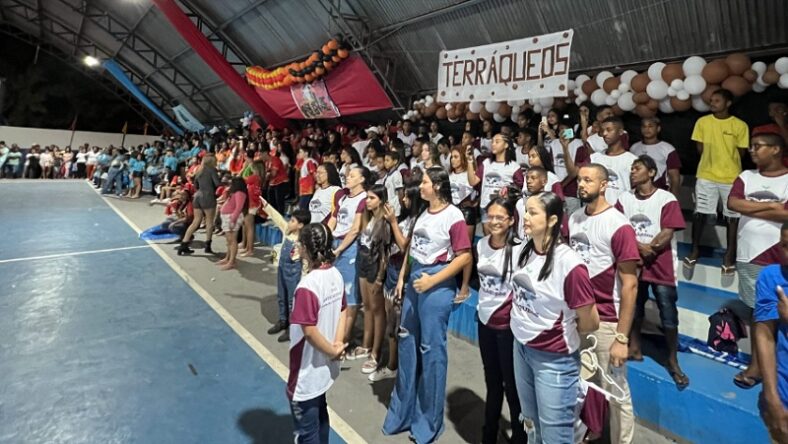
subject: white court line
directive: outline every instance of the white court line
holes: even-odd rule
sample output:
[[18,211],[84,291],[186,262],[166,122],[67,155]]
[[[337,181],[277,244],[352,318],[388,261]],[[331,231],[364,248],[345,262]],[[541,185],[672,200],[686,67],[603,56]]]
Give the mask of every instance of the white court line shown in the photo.
[[123,247],[107,249],[93,250],[49,255],[17,258],[0,260],[0,264],[7,263],[26,261],[48,259],[65,257],[112,252],[146,248],[150,248],[150,245],[139,245],[137,246]]
[[[208,304],[257,355],[276,372],[283,381],[287,381],[289,374],[289,368],[275,356],[236,319],[206,290],[198,283],[192,279],[185,269],[178,264],[157,244],[149,242],[150,247]],[[344,441],[350,444],[366,444],[365,440],[346,422],[334,411],[328,406],[331,426]],[[138,234],[142,231],[138,226],[124,215],[110,200],[102,199],[112,210]],[[90,185],[90,189],[100,196],[99,191]]]

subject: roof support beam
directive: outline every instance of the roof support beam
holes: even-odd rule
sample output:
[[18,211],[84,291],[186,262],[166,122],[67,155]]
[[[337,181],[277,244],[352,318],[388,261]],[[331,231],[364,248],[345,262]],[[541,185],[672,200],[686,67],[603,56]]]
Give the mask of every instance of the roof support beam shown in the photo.
[[84,28],[85,18],[85,13],[87,9],[88,0],[82,0],[82,6],[81,8],[82,12],[78,29],[76,35],[75,39],[73,52],[72,56],[76,56],[80,45],[80,42]]
[[136,31],[144,20],[152,10],[155,7],[152,3],[145,11],[141,17],[135,23],[129,31],[129,33],[125,36],[121,42],[121,44],[118,48],[114,53],[113,58],[117,58],[121,50],[125,48],[128,41],[134,35]]
[[463,0],[451,5],[440,8],[437,8],[426,13],[411,17],[407,19],[378,28],[370,35],[374,38],[387,33],[393,30],[398,30],[404,27],[412,25],[429,19],[433,19],[448,13],[469,7],[483,2],[485,0]]

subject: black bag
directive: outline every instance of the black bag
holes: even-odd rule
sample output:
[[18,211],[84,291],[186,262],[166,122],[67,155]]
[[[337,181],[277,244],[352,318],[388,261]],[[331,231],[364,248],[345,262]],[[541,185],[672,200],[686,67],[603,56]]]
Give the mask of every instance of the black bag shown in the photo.
[[718,311],[709,317],[710,325],[708,335],[707,344],[718,351],[733,354],[738,353],[738,340],[748,337],[745,323],[732,311],[727,308],[723,308]]

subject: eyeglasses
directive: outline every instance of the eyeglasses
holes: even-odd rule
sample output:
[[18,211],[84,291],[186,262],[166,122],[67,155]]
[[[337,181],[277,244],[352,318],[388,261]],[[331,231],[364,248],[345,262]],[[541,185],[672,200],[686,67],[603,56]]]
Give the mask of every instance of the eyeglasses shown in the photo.
[[488,216],[488,220],[491,222],[504,222],[509,219],[509,216]]
[[749,150],[752,151],[756,151],[762,147],[767,146],[773,146],[773,145],[765,143],[751,143],[749,147]]

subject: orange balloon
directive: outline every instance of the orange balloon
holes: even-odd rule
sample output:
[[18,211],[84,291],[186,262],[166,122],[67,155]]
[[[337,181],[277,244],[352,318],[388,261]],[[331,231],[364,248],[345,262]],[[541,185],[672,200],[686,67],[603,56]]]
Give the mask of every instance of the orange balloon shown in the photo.
[[746,54],[742,53],[735,53],[727,56],[725,60],[726,64],[727,64],[731,74],[734,75],[740,76],[751,67],[751,63],[750,59]]
[[633,77],[630,83],[631,89],[635,92],[645,92],[646,88],[650,81],[647,73],[640,73]]
[[652,117],[656,115],[656,110],[651,109],[651,108],[644,104],[639,104],[641,105],[637,105],[635,109],[635,113],[642,118]]
[[323,45],[321,49],[322,53],[326,55],[330,54],[331,50],[328,46],[327,44],[325,45]]
[[650,98],[646,92],[637,92],[633,94],[633,101],[637,104],[647,104],[650,99]]
[[325,73],[325,69],[324,67],[319,65],[319,66],[315,68],[315,74],[319,76],[321,76]]
[[330,39],[327,44],[330,49],[333,50],[337,49],[339,46],[338,41],[334,39]]
[[594,80],[586,80],[581,86],[581,88],[584,94],[590,97],[594,90],[598,89],[598,86]]
[[737,97],[742,96],[748,92],[752,89],[752,84],[742,77],[740,76],[730,76],[721,84],[722,88],[727,89],[733,93],[733,95]]
[[314,81],[315,77],[313,74],[308,74],[304,76],[306,77],[305,78],[306,82],[310,83]]
[[692,108],[692,102],[690,99],[684,100],[680,100],[676,97],[671,97],[670,100],[671,107],[677,112],[682,112],[687,111]]
[[323,64],[326,70],[330,71],[334,67],[334,63],[330,61],[324,61]]
[[705,65],[701,74],[708,84],[719,84],[723,81],[730,75],[730,71],[725,61],[721,59],[717,59]]
[[615,76],[607,78],[604,82],[602,86],[605,91],[609,94],[610,93],[614,90],[617,89],[620,84],[620,78]]
[[340,49],[337,51],[337,55],[342,59],[348,58],[349,54],[348,50],[344,49]]
[[776,84],[780,78],[780,74],[776,70],[774,64],[770,64],[767,69],[763,76],[763,82],[769,85]]
[[335,63],[337,63],[341,61],[341,58],[337,55],[333,56],[332,57],[332,61]]
[[665,66],[662,71],[662,77],[665,82],[669,85],[673,80],[678,79],[683,79],[684,75],[683,71],[682,64],[678,63],[672,63]]

